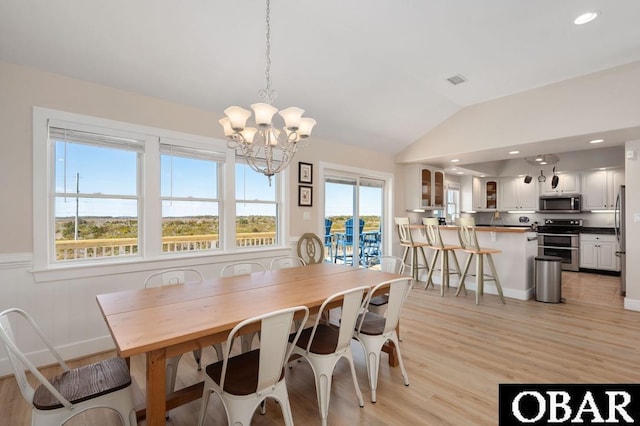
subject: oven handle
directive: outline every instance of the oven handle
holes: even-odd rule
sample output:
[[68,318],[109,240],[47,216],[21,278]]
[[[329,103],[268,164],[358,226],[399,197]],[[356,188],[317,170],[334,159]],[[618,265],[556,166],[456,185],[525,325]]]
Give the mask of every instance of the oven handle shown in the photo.
[[573,237],[577,237],[580,235],[578,234],[564,234],[546,233],[539,233],[536,235],[541,236],[564,236]]
[[549,246],[540,246],[540,245],[537,247],[545,249],[547,248],[552,249],[573,250],[577,250],[580,248],[578,247],[567,247]]

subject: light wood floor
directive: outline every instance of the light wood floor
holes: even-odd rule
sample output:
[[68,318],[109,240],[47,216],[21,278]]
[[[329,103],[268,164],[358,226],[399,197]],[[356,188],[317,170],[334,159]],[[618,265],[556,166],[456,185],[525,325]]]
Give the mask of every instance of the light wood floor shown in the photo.
[[[623,311],[619,288],[619,278],[579,273],[563,273],[563,294],[567,303],[554,304],[508,299],[505,306],[494,295],[485,295],[476,307],[474,293],[454,298],[455,288],[441,298],[439,288],[413,289],[404,311],[401,324],[402,350],[411,385],[404,387],[399,369],[387,367],[385,355],[381,369],[377,403],[371,404],[362,352],[357,344],[353,345],[359,382],[365,399],[365,407],[359,409],[346,362],[340,362],[334,376],[329,418],[330,425],[397,425],[401,424],[450,425],[497,425],[498,383],[640,383],[640,371],[637,367],[640,337],[640,312]],[[294,362],[286,376],[295,423],[307,425],[320,424],[311,369],[305,362]],[[30,424],[30,410],[19,394],[13,377],[0,381],[0,423],[14,425]],[[197,419],[199,400],[171,411],[167,425],[193,425]],[[68,422],[74,425],[110,425],[119,423],[110,412],[94,412]],[[191,354],[185,354],[179,368],[179,384],[191,384],[200,378]],[[269,402],[267,415],[254,414],[254,425],[283,425],[279,406]],[[226,425],[226,417],[217,397],[213,397],[209,406],[207,425]],[[132,372],[138,384],[144,385],[144,359],[137,357],[132,360]],[[204,354],[209,363],[216,358],[210,347]],[[143,392],[137,388],[136,398],[143,402]]]

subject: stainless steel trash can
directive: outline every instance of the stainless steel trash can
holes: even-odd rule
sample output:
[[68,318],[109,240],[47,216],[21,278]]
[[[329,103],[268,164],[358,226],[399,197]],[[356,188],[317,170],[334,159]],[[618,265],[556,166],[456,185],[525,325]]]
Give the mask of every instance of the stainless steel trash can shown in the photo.
[[558,303],[562,302],[561,289],[562,282],[561,278],[562,264],[562,258],[554,256],[539,256],[535,258],[534,276],[535,288],[535,297],[537,301],[551,303]]

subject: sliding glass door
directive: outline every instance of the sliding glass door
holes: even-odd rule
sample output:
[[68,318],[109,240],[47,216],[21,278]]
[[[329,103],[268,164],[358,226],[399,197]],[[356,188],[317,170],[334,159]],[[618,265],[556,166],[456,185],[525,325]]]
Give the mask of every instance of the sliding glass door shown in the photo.
[[337,172],[327,172],[324,177],[325,211],[325,221],[327,225],[325,239],[325,259],[332,262],[367,267],[377,263],[377,257],[382,254],[382,243],[384,236],[383,216],[385,195],[385,180],[368,177]]

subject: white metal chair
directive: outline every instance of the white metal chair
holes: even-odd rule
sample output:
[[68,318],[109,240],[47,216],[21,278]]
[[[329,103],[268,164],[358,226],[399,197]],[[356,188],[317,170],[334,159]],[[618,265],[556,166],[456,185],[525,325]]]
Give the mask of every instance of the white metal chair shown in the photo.
[[[227,277],[248,274],[255,272],[266,272],[264,265],[258,262],[238,262],[225,265],[220,272],[220,277]],[[253,332],[251,333],[240,336],[241,347],[242,352],[249,352],[255,335],[259,336],[259,332]]]
[[[449,287],[450,275],[455,274],[461,277],[461,270],[456,255],[455,250],[461,250],[463,246],[455,245],[448,245],[443,242],[439,226],[438,218],[424,218],[422,219],[429,244],[428,248],[435,251],[429,270],[425,285],[425,290],[430,284],[433,285],[432,279],[432,275],[436,267],[437,260],[440,256],[441,284],[441,296],[444,296],[444,291],[445,287]],[[449,264],[449,253],[452,256],[454,269],[451,270]]]
[[[378,256],[378,267],[381,271],[399,274],[403,274],[405,265],[401,258],[394,256]],[[369,302],[369,310],[383,316],[386,310],[388,301],[388,294],[383,294],[381,295],[373,296]]]
[[[365,354],[372,402],[376,402],[377,397],[376,393],[381,350],[386,341],[391,341],[395,347],[405,385],[409,386],[409,378],[403,363],[398,337],[396,332],[402,308],[411,288],[411,278],[407,277],[384,282],[377,285],[369,294],[372,295],[376,292],[388,288],[389,299],[387,312],[385,317],[366,310],[359,318],[353,337],[362,344]],[[369,301],[367,300],[364,305],[367,306]]]
[[[476,304],[479,304],[479,297],[483,295],[484,291],[484,281],[495,281],[497,291],[502,303],[505,303],[502,289],[496,269],[491,255],[501,253],[501,250],[489,248],[481,248],[478,242],[475,227],[475,221],[473,217],[459,218],[458,236],[463,251],[468,252],[468,257],[462,272],[459,286],[456,295],[457,297],[461,290],[467,291],[464,284],[466,276],[474,255],[476,255]],[[484,259],[485,255],[488,262],[492,275],[488,275],[484,273]]]
[[273,270],[282,269],[296,267],[301,266],[305,266],[306,262],[302,258],[295,256],[281,256],[283,257],[276,258],[271,261],[269,270]]
[[[183,284],[186,282],[201,282],[205,279],[202,273],[196,269],[190,268],[176,268],[156,272],[149,275],[145,280],[145,288],[159,287],[169,285]],[[182,354],[172,357],[166,359],[166,393],[168,394],[174,391],[178,367]],[[193,353],[199,372],[201,369],[201,349],[194,349]],[[220,343],[212,346],[216,352],[218,359],[222,359],[222,348]]]
[[[358,385],[350,343],[363,300],[369,289],[366,285],[334,294],[324,301],[314,323],[313,327],[303,330],[292,352],[301,356],[309,362],[314,373],[318,404],[323,426],[327,426],[328,409],[330,400],[332,377],[337,362],[344,357],[349,362],[354,386],[360,407],[364,406],[363,397]],[[328,309],[330,304],[342,300],[340,323],[338,327],[320,322],[323,312]]]
[[237,263],[226,264],[222,269],[220,273],[220,277],[226,277],[252,273],[255,272],[263,272],[267,271],[263,264],[256,262],[235,262]]
[[[137,425],[131,382],[131,377],[125,360],[121,358],[113,358],[76,368],[70,369],[60,355],[46,338],[34,319],[21,309],[11,308],[0,313],[0,337],[7,351],[17,383],[24,398],[32,408],[32,425],[58,426],[80,413],[93,408],[108,408],[116,410],[124,426]],[[44,377],[16,345],[14,333],[10,321],[10,317],[27,323],[39,337],[64,371],[51,381]],[[35,389],[29,384],[25,372],[26,368],[41,384]],[[17,329],[23,329],[21,325]]]
[[[274,398],[281,407],[286,425],[294,425],[285,380],[284,367],[301,332],[301,325],[296,328],[292,338],[290,336],[295,314],[304,314],[301,324],[306,322],[310,311],[304,306],[299,306],[273,312],[248,319],[235,326],[227,338],[223,360],[207,366],[199,420],[198,425],[203,426],[209,399],[213,391],[220,396],[228,418],[229,425],[249,425],[255,409],[268,397]],[[234,357],[230,357],[232,342],[244,326],[260,323],[262,339],[260,348]],[[288,345],[291,338],[292,344]]]

